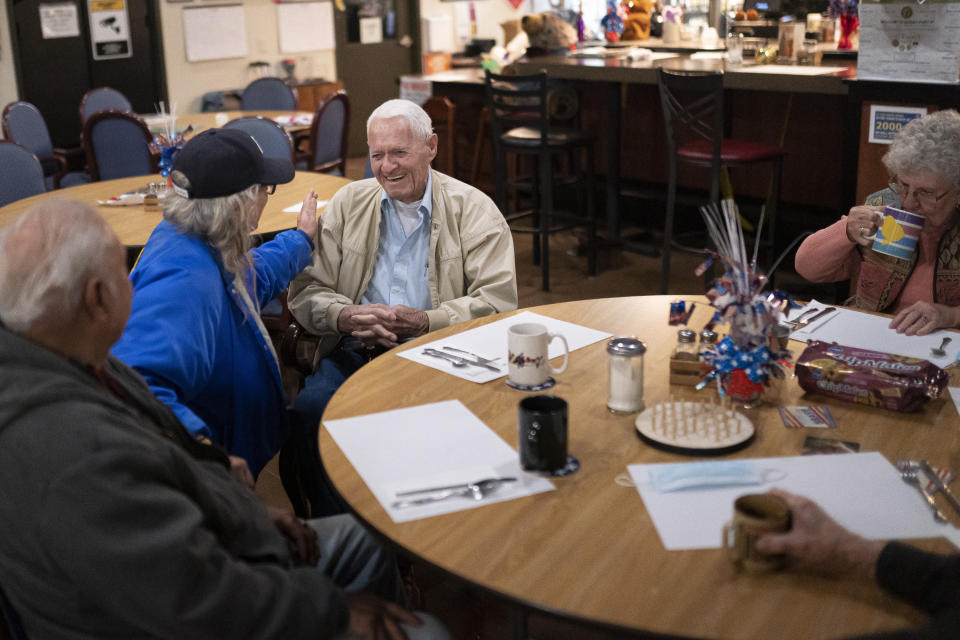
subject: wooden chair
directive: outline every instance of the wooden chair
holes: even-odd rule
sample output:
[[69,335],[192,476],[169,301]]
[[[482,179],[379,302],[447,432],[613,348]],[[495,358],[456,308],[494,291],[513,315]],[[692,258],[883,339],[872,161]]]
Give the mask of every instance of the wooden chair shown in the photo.
[[[549,235],[581,226],[587,230],[588,274],[596,274],[596,230],[593,187],[594,152],[593,137],[583,130],[568,127],[550,126],[546,73],[504,76],[485,70],[485,80],[494,149],[495,187],[495,202],[509,223],[529,217],[533,219],[529,226],[511,225],[512,231],[533,234],[535,259],[539,257],[542,274],[542,289],[549,292]],[[536,176],[532,184],[532,209],[510,213],[508,207],[508,195],[517,184],[507,176],[507,154],[535,156]],[[554,173],[553,160],[556,155],[570,156],[572,167],[564,182],[575,181],[580,196],[576,210],[562,209],[554,206],[554,185],[562,180]],[[586,155],[585,163],[579,163],[580,151]]]
[[723,72],[688,72],[668,71],[660,67],[658,71],[658,81],[668,145],[669,174],[661,273],[661,293],[668,293],[671,251],[674,247],[673,232],[676,196],[678,163],[710,168],[709,201],[719,207],[720,174],[723,166],[732,167],[758,163],[772,164],[773,177],[767,199],[765,227],[768,235],[767,244],[772,250],[775,236],[776,207],[778,203],[784,150],[775,144],[724,138]]
[[272,120],[258,116],[235,118],[223,127],[238,129],[246,133],[255,140],[260,147],[265,158],[275,158],[282,159],[287,158],[295,164],[295,155],[293,142],[289,134],[278,124]]
[[325,97],[317,107],[314,114],[309,136],[309,147],[302,157],[306,157],[308,170],[323,173],[344,176],[347,156],[350,115],[350,102],[346,92],[341,90]]
[[158,158],[152,144],[153,137],[143,120],[136,115],[125,111],[107,110],[95,113],[85,122],[81,141],[87,157],[87,169],[93,181],[152,174],[158,172]]
[[432,96],[426,100],[422,106],[430,117],[435,131],[438,135],[439,141],[438,153],[433,163],[436,169],[452,177],[456,177],[456,163],[455,114],[456,108],[454,103],[446,97],[438,96]]
[[99,87],[90,90],[85,93],[79,105],[79,115],[81,126],[85,125],[88,118],[99,111],[110,110],[124,111],[133,113],[133,108],[126,96],[119,91],[110,87]]

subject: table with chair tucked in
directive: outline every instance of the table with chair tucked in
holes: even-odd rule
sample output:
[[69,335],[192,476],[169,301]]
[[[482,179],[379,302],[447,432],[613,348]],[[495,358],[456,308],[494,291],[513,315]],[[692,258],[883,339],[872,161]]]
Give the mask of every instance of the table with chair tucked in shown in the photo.
[[[276,193],[269,198],[256,233],[264,234],[290,229],[296,226],[299,204],[310,189],[316,190],[320,202],[328,200],[341,187],[349,183],[348,179],[311,172],[298,171],[292,182],[277,186]],[[45,193],[20,200],[0,208],[0,226],[4,226],[18,217],[36,203],[53,198],[71,198],[96,205],[100,201],[107,202],[124,194],[144,189],[151,183],[163,183],[164,179],[156,174],[96,182]],[[111,204],[98,207],[100,212],[118,235],[122,244],[131,247],[144,245],[153,229],[162,220],[161,206],[148,207],[141,202],[130,206]]]
[[[556,386],[542,392],[564,398],[569,404],[569,453],[579,461],[579,469],[564,477],[549,477],[554,489],[417,518],[397,518],[396,504],[383,503],[384,488],[363,475],[364,457],[344,437],[384,412],[384,422],[366,433],[365,442],[377,432],[398,473],[428,473],[406,468],[423,460],[416,434],[407,443],[393,433],[417,434],[416,423],[404,425],[408,413],[459,403],[462,420],[479,421],[511,448],[518,446],[518,402],[530,394],[515,390],[487,370],[458,367],[444,359],[420,357],[425,346],[451,345],[489,357],[506,374],[505,355],[482,352],[483,341],[467,337],[488,326],[532,311],[552,322],[569,322],[613,336],[636,335],[646,344],[643,396],[647,408],[663,403],[718,401],[716,390],[669,384],[670,361],[677,343],[677,327],[666,324],[672,297],[646,296],[564,302],[465,322],[425,335],[373,360],[345,382],[328,405],[319,434],[320,455],[333,484],[355,515],[402,551],[462,581],[512,602],[521,613],[515,636],[524,637],[528,615],[540,614],[611,631],[735,639],[772,638],[833,638],[915,626],[924,622],[924,615],[868,582],[787,571],[762,574],[737,572],[721,549],[679,545],[670,551],[650,497],[624,475],[635,466],[697,459],[651,446],[638,436],[637,415],[608,412],[607,340],[601,339],[570,351],[568,370],[555,375]],[[729,460],[798,459],[810,435],[859,444],[860,454],[884,466],[901,458],[924,458],[939,467],[960,468],[960,434],[956,409],[948,397],[931,401],[918,413],[904,414],[804,393],[794,377],[772,384],[762,405],[737,411],[751,422],[755,432],[745,447],[721,457]],[[891,472],[885,477],[910,508],[891,517],[911,522],[925,534],[911,541],[924,549],[947,552],[955,549],[938,531],[956,541],[960,514],[948,513],[951,525],[935,525],[919,495]],[[797,405],[825,406],[835,421],[836,429],[790,428],[777,409]],[[818,464],[856,468],[854,456],[811,456]],[[690,326],[706,324],[712,311],[698,295]],[[462,426],[443,420],[421,424],[425,432],[440,433]],[[820,493],[855,494],[855,488],[825,485]],[[456,445],[443,444],[444,457],[457,457]],[[675,515],[695,530],[695,514]],[[788,344],[795,357],[805,346],[796,339]],[[721,546],[718,531],[702,535]],[[894,500],[878,488],[877,501]],[[422,486],[451,484],[421,480]]]

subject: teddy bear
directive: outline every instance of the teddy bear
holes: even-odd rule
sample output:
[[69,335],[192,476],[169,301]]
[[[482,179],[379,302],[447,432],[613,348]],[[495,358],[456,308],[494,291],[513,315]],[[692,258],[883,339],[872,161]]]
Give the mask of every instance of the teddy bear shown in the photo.
[[651,21],[651,14],[653,10],[654,0],[623,0],[622,3],[628,12],[624,22],[624,28],[620,38],[623,40],[645,40],[650,37]]
[[528,37],[531,49],[540,50],[544,52],[550,52],[567,49],[578,40],[574,27],[552,12],[544,12],[539,14],[524,15],[521,22],[521,27]]

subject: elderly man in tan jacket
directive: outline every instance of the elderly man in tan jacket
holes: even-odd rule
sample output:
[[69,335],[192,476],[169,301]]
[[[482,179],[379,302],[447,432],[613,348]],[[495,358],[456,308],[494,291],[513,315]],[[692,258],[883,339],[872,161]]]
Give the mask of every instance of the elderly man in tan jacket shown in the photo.
[[454,323],[517,308],[517,294],[513,242],[508,226],[493,201],[479,190],[429,168],[437,152],[437,138],[428,115],[417,104],[404,100],[390,100],[377,108],[366,122],[371,165],[375,177],[345,185],[331,200],[324,213],[311,265],[290,284],[289,306],[295,317],[310,331],[321,337],[321,352],[326,355],[316,373],[309,377],[294,406],[304,419],[306,428],[314,430],[330,397],[346,377],[379,352],[402,341]]

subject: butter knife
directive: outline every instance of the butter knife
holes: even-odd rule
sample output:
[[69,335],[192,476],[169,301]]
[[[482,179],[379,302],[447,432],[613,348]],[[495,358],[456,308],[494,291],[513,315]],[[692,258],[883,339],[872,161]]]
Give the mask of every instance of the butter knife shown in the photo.
[[919,465],[920,469],[935,487],[934,492],[938,491],[943,493],[951,507],[960,515],[960,500],[953,494],[949,488],[935,472],[926,460],[920,460]]
[[836,311],[836,307],[827,307],[808,319],[804,320],[798,324],[791,330],[791,334],[801,330],[811,323]]
[[461,356],[458,356],[431,348],[424,349],[423,354],[434,357],[450,360],[455,362],[459,362],[473,366],[482,367],[500,373],[500,369],[490,364],[476,360],[472,360]]
[[472,357],[476,362],[494,365],[496,360],[483,357],[471,352],[451,346],[444,345],[441,349]]
[[474,485],[478,485],[484,483],[496,482],[499,484],[517,481],[516,477],[502,477],[504,478],[487,479],[474,482],[412,490],[395,493],[397,498],[413,495],[435,493],[449,491],[456,491],[470,488]]

